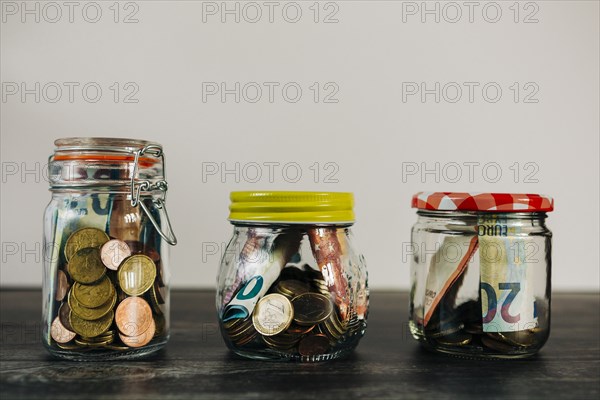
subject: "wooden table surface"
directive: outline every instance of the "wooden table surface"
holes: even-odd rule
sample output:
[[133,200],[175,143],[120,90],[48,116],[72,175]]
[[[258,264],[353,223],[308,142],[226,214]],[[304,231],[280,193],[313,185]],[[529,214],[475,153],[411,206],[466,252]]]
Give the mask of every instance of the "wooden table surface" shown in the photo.
[[229,352],[223,343],[216,322],[213,291],[177,291],[172,294],[172,324],[171,339],[167,347],[150,360],[85,363],[52,359],[41,344],[40,324],[41,316],[41,291],[4,291],[0,293],[1,328],[0,347],[0,400],[19,398],[80,399],[100,398],[111,399],[222,399],[316,398],[322,400],[352,398],[426,398],[430,399],[459,398],[494,398],[599,399],[600,392],[600,299],[598,294],[554,294],[553,299],[552,330],[550,340],[538,355],[530,359],[506,361],[473,361],[430,353],[422,349],[410,335],[407,324],[407,293],[372,292],[368,331],[352,356],[343,360],[314,364],[305,364],[251,361],[239,358]]

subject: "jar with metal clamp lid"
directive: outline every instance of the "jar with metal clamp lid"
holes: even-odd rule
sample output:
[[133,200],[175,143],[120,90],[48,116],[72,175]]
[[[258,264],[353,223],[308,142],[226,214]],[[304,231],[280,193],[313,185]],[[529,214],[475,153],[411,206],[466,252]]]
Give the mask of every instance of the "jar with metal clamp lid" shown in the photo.
[[166,209],[167,182],[165,178],[165,160],[161,145],[143,140],[108,138],[66,138],[55,141],[56,148],[49,160],[49,178],[52,197],[44,215],[44,265],[42,342],[51,354],[67,359],[82,360],[135,358],[155,352],[165,345],[169,337],[169,245],[175,245],[176,241]]

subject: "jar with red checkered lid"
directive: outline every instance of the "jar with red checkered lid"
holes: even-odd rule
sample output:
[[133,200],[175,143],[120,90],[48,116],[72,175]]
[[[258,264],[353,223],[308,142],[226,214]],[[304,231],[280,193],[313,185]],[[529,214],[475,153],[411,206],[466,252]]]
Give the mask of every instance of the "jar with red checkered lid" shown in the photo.
[[412,207],[417,209],[418,218],[412,230],[409,252],[411,257],[410,329],[413,337],[428,349],[457,356],[480,358],[518,358],[530,356],[538,352],[548,339],[550,326],[551,260],[551,232],[546,225],[547,212],[553,211],[553,198],[535,194],[474,193],[448,192],[419,192],[412,197]]

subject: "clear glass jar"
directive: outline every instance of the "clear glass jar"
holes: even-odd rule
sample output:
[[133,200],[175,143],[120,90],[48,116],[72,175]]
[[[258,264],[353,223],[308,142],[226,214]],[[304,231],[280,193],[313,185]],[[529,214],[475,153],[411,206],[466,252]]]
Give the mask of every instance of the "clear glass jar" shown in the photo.
[[216,303],[221,332],[227,346],[238,355],[255,359],[284,360],[307,362],[324,361],[344,356],[354,349],[366,331],[369,297],[366,266],[363,257],[353,249],[351,226],[354,221],[352,193],[282,192],[232,192],[230,220],[234,226],[233,236],[222,259],[218,277]]
[[412,230],[411,257],[410,327],[413,337],[428,349],[448,354],[478,358],[516,358],[530,356],[538,352],[548,339],[550,328],[551,272],[551,233],[545,224],[546,212],[553,210],[553,200],[549,197],[529,194],[459,193],[418,193],[413,198],[413,207],[417,208],[418,219]]
[[158,144],[141,140],[102,138],[68,138],[55,141],[56,148],[49,160],[49,178],[52,197],[44,216],[44,262],[42,342],[52,355],[68,359],[83,360],[134,358],[157,351],[165,345],[169,336],[169,266],[168,247],[176,243],[167,214],[165,202],[167,187],[162,147]]

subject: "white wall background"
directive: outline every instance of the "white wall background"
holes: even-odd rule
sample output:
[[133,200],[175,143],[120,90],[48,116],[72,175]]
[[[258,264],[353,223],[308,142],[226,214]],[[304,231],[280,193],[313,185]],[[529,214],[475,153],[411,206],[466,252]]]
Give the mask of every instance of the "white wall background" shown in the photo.
[[[251,24],[257,8],[240,3],[240,23],[231,15],[210,15],[222,2],[174,1],[96,2],[77,2],[70,23],[69,8],[58,1],[63,16],[57,20],[56,6],[34,1],[25,2],[29,10],[39,6],[38,16],[24,13],[23,2],[2,1],[1,50],[1,127],[2,189],[1,198],[2,286],[36,286],[42,281],[40,248],[43,212],[50,196],[42,172],[56,137],[107,136],[146,138],[163,143],[167,156],[170,187],[168,205],[180,244],[171,251],[174,287],[213,287],[220,256],[208,253],[214,243],[226,243],[232,231],[227,219],[229,191],[262,189],[354,191],[356,199],[356,241],[367,258],[372,288],[408,288],[408,264],[403,262],[400,243],[410,241],[410,228],[416,217],[410,206],[411,195],[419,190],[522,192],[545,193],[556,197],[556,210],[547,221],[554,234],[553,283],[555,290],[598,290],[599,285],[599,3],[595,1],[538,1],[513,5],[514,1],[476,2],[470,23],[469,8],[462,3],[427,2],[428,9],[440,8],[439,23],[433,14],[411,14],[422,2],[381,1],[342,1],[318,3],[319,21],[315,23],[314,1],[294,3],[303,11],[299,22],[294,23],[296,5],[274,4],[273,22],[269,22],[269,9],[261,0],[262,20]],[[264,85],[263,97],[255,103],[247,101],[256,96],[250,85],[238,104],[230,94],[223,103],[218,95],[203,97],[203,81]],[[407,82],[447,85],[437,104],[433,96],[407,95]],[[439,161],[440,174],[402,176],[404,162],[433,169]],[[266,165],[258,182],[252,184],[251,164],[280,162],[270,183]],[[282,96],[281,87],[291,81],[302,87],[302,97],[294,104]],[[202,176],[208,165],[233,169],[239,161],[241,174]],[[82,87],[92,81],[102,88],[102,96],[93,104],[94,90],[82,95]],[[124,102],[127,82],[137,84],[136,103]],[[325,180],[325,163],[337,166],[336,184]],[[324,103],[324,95],[332,91],[329,81],[338,86],[337,103]],[[35,82],[40,82],[39,103],[31,93],[21,97],[21,84],[35,91]],[[294,184],[294,164],[283,174],[283,165],[297,162],[303,176]],[[492,86],[484,97],[481,87],[490,82],[503,90],[498,102]],[[279,82],[271,103],[264,82]],[[470,180],[465,162],[480,162]],[[317,81],[321,92],[316,103],[310,86]],[[465,82],[477,82],[471,102]],[[71,100],[65,82],[78,82]],[[455,180],[454,162],[462,166],[462,176]],[[323,18],[333,12],[337,23],[323,23]],[[457,3],[463,16],[452,24]],[[464,91],[454,104],[456,84]],[[92,24],[96,9],[103,11],[99,21]],[[57,100],[54,82],[64,90]],[[314,176],[314,163],[319,163],[320,176]],[[116,101],[113,82],[121,87]],[[137,22],[123,22],[132,13]],[[495,183],[498,165],[502,174]]]

